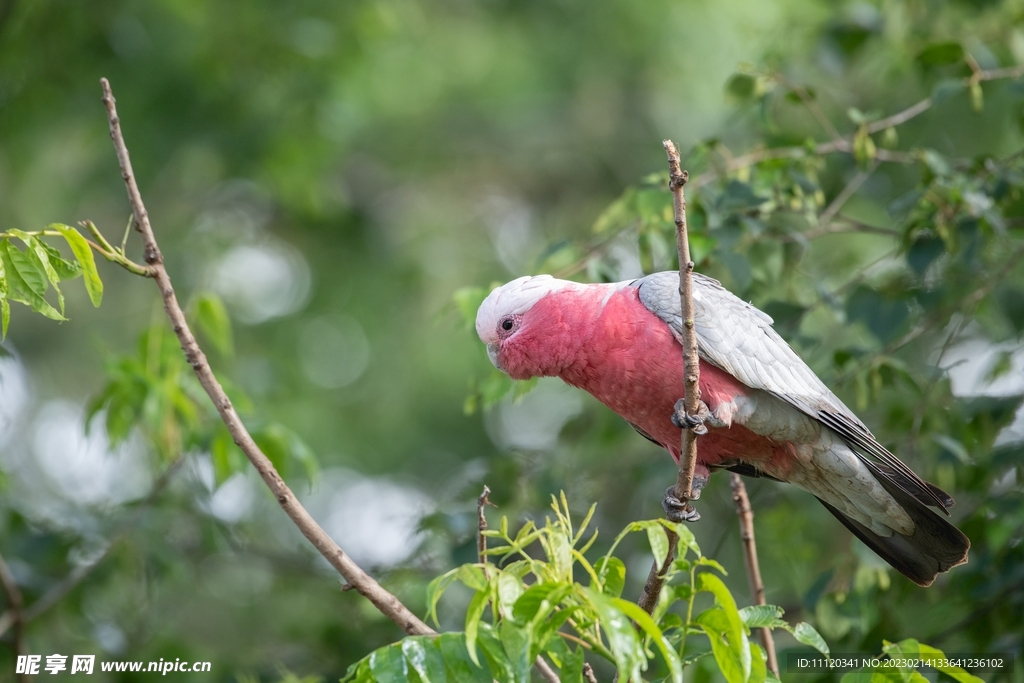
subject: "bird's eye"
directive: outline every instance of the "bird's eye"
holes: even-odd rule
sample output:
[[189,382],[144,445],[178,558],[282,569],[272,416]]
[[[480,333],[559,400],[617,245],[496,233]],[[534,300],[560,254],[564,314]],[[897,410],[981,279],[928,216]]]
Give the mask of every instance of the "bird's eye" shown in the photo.
[[507,318],[502,320],[500,324],[502,329],[506,331],[510,331],[513,328],[514,324],[513,320],[511,318]]

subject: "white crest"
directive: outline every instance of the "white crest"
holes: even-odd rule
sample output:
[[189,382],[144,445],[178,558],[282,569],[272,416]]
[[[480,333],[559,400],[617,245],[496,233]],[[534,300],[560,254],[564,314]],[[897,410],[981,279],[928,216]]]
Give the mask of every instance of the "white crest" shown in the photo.
[[479,337],[486,343],[495,343],[497,339],[497,323],[504,316],[522,314],[529,310],[541,299],[549,293],[569,288],[586,288],[583,284],[554,278],[549,275],[522,276],[494,289],[481,304],[478,310],[475,326]]

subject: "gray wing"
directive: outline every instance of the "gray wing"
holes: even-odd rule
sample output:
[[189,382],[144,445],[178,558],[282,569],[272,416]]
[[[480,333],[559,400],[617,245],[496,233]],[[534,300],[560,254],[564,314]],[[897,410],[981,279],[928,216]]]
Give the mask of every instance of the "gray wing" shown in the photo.
[[[843,437],[878,476],[885,476],[925,504],[947,508],[954,503],[947,494],[925,482],[878,442],[854,413],[834,395],[773,328],[770,316],[732,294],[714,279],[693,273],[694,323],[700,357],[727,372],[749,387],[768,392],[822,423]],[[632,283],[638,290],[640,300],[647,308],[671,327],[678,339],[682,334],[682,324],[678,272],[671,271],[653,274]]]

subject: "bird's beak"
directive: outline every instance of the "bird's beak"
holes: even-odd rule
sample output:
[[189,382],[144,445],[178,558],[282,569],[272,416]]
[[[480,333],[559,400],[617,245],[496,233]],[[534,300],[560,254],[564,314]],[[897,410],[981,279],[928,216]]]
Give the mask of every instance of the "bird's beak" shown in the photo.
[[501,367],[498,356],[499,352],[499,345],[495,343],[496,344],[487,344],[487,353],[490,360],[497,369],[504,372],[504,369]]

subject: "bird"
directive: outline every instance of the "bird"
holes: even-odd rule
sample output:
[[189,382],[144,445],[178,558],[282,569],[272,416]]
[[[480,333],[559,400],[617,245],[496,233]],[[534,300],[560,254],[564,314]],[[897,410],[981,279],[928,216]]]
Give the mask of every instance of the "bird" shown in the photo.
[[[582,283],[541,275],[520,277],[490,291],[479,307],[474,326],[493,366],[517,380],[552,376],[589,393],[627,421],[641,435],[666,449],[678,463],[682,429],[695,429],[700,435],[691,500],[697,499],[713,471],[723,469],[793,484],[815,496],[837,519],[886,562],[920,586],[930,586],[938,574],[967,562],[970,540],[934,508],[948,517],[954,502],[950,495],[919,477],[874,437],[862,421],[837,397],[774,329],[771,317],[728,291],[719,281],[694,272],[692,293],[699,360],[699,410],[692,416],[683,411],[682,321],[678,271],[668,271],[615,283]],[[676,500],[670,489],[663,503],[670,519],[696,521],[685,501]]]

